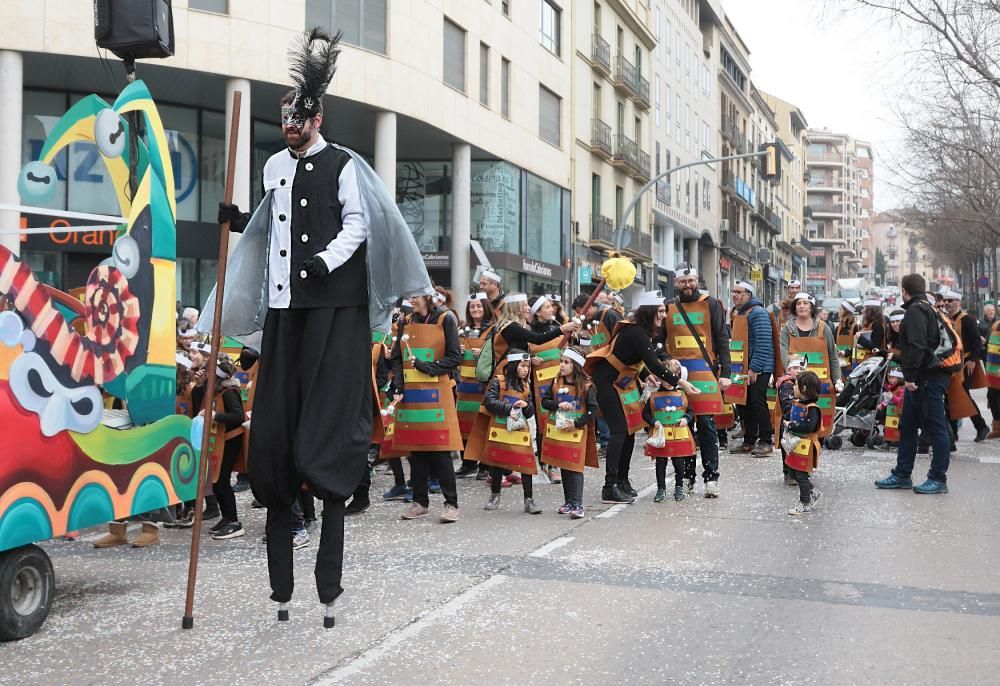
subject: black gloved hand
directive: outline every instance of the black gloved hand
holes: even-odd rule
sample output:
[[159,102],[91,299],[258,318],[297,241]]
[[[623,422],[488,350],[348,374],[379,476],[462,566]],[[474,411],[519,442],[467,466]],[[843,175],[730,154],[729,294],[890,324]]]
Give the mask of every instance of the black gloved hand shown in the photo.
[[302,262],[300,266],[300,270],[305,270],[310,277],[322,277],[328,275],[330,272],[324,260],[318,255],[316,255]]
[[429,363],[424,360],[420,359],[415,359],[413,364],[414,368],[421,372],[425,374],[429,374],[430,363]]
[[220,201],[217,221],[220,225],[229,222],[231,231],[239,233],[243,232],[249,220],[249,214],[241,212],[236,204],[228,204]]

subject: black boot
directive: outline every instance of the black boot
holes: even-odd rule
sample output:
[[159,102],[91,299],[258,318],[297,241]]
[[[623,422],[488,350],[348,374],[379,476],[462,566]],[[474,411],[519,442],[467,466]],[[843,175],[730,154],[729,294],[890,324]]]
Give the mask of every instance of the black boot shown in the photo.
[[617,484],[612,486],[605,486],[602,491],[602,503],[617,504],[621,503],[626,504],[631,504],[634,502],[634,498],[623,492]]
[[626,494],[633,499],[637,497],[638,493],[632,486],[629,479],[627,477],[619,482],[618,486],[621,491]]
[[455,477],[464,478],[476,473],[478,470],[478,462],[463,459],[459,469],[455,471]]
[[367,510],[370,506],[370,501],[368,491],[356,492],[355,493],[351,501],[346,506],[344,512],[345,515],[355,515],[360,514]]

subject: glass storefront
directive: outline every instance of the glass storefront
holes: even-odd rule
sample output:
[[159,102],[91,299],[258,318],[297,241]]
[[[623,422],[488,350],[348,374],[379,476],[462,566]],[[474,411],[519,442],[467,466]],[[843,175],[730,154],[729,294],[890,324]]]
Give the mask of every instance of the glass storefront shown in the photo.
[[472,166],[471,191],[471,238],[479,241],[486,252],[502,252],[521,255],[520,208],[520,170],[507,162],[473,162]]
[[526,200],[527,255],[535,259],[553,264],[560,264],[562,255],[562,241],[563,233],[561,220],[562,210],[562,189],[556,185],[530,174],[526,174]]

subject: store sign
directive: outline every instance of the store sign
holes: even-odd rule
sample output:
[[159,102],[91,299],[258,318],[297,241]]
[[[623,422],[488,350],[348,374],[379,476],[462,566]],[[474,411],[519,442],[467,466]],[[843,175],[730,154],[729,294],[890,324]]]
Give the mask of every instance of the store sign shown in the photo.
[[436,253],[423,253],[422,257],[426,268],[431,269],[446,269],[450,267],[450,254],[438,252]]
[[807,279],[818,280],[826,280],[827,276],[826,273],[820,272],[808,272],[807,275]]
[[553,278],[553,268],[543,263],[524,257],[526,258],[522,258],[522,267],[521,271],[524,273],[531,274],[548,278]]
[[763,271],[760,269],[751,269],[751,281],[758,282],[763,281]]
[[719,265],[722,270],[727,272],[731,269],[732,265],[731,261],[728,257],[722,256],[719,261]]
[[810,248],[810,254],[815,257],[825,257],[826,253],[824,249],[820,248]]
[[593,276],[593,271],[591,265],[587,264],[579,266],[578,282],[581,284],[587,284],[591,283]]
[[[20,217],[20,228],[48,226],[54,230],[50,233],[40,234],[22,234],[21,241],[23,248],[27,250],[36,250],[70,252],[85,252],[110,254],[116,237],[116,231],[58,231],[62,227],[67,227],[72,224],[64,218],[33,215],[29,218],[25,216]],[[85,223],[77,220],[72,223],[77,227]]]

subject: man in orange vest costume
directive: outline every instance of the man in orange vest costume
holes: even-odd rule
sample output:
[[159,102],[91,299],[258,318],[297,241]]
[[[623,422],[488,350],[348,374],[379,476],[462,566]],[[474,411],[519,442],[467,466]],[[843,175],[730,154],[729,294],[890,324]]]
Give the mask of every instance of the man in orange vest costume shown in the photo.
[[666,336],[670,355],[687,368],[689,382],[700,390],[700,394],[690,398],[690,410],[696,417],[697,436],[702,458],[705,497],[714,498],[719,496],[719,448],[717,431],[712,416],[723,412],[722,392],[731,387],[730,372],[729,335],[725,320],[726,310],[718,299],[699,293],[697,269],[687,264],[679,264],[675,270],[675,287],[678,297],[668,302],[666,321]]

